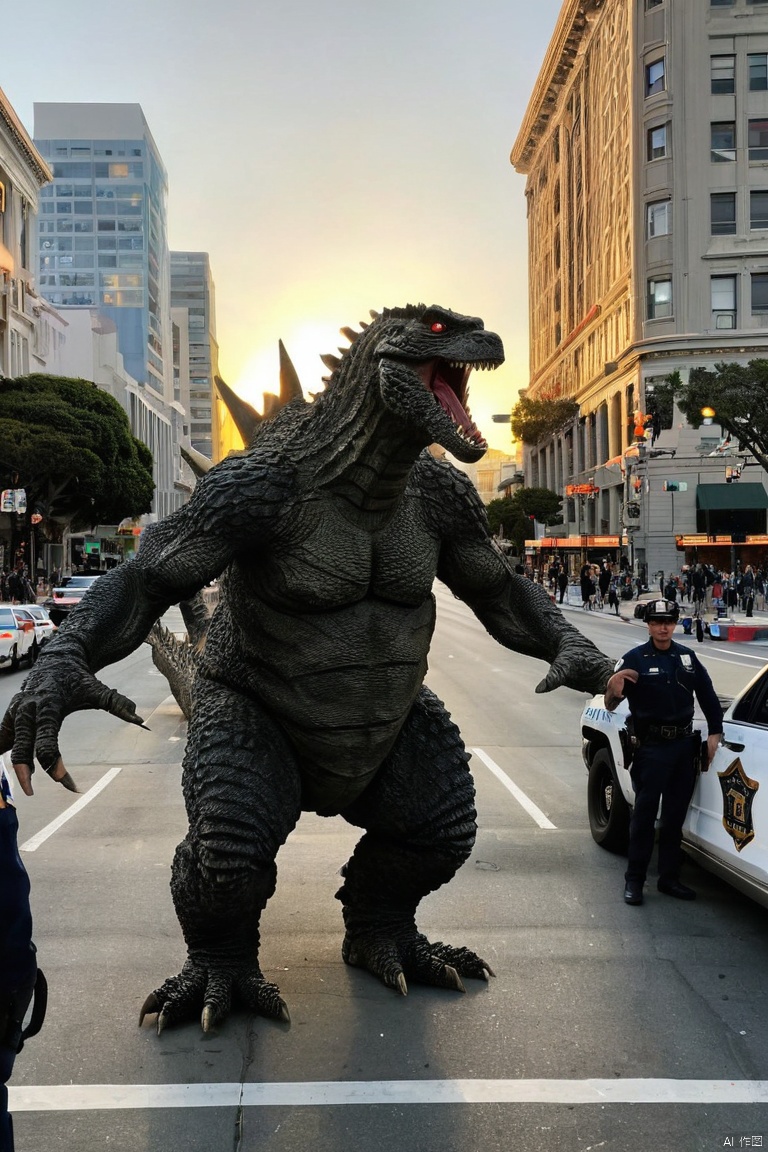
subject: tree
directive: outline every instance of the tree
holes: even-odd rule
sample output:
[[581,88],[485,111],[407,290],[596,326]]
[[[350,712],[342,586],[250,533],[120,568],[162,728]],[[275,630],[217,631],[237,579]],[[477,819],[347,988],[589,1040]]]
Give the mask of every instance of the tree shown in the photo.
[[702,422],[701,410],[708,407],[714,410],[716,422],[737,441],[742,451],[751,453],[764,469],[768,469],[768,359],[756,359],[744,364],[719,362],[713,371],[702,368],[692,368],[686,385],[678,372],[673,373],[655,387],[654,394],[663,403],[669,397],[673,398],[690,424],[697,428]]
[[524,488],[517,490],[512,496],[491,501],[486,509],[490,529],[493,534],[498,534],[502,530],[505,538],[513,541],[518,552],[522,552],[524,539],[531,537],[533,528],[532,519],[545,524],[557,523],[562,517],[561,499],[554,491],[542,488]]
[[510,424],[512,433],[515,438],[529,445],[536,445],[556,434],[568,425],[578,413],[580,407],[574,400],[552,397],[544,395],[534,400],[523,394],[511,412]]
[[112,396],[85,380],[38,374],[14,379],[0,379],[0,464],[3,487],[20,487],[26,489],[28,510],[42,513],[47,534],[54,539],[66,523],[73,529],[91,527],[98,523],[116,523],[127,516],[137,516],[150,510],[153,492],[152,455],[147,446],[133,437],[126,413]]

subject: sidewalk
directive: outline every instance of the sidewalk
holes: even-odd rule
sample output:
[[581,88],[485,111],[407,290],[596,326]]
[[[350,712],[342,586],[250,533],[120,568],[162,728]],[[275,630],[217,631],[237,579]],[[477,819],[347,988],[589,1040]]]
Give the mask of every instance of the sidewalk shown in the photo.
[[[752,617],[747,617],[745,612],[740,611],[718,618],[716,609],[707,606],[702,616],[706,638],[715,642],[760,642],[768,644],[768,609],[754,610]],[[568,591],[572,597],[559,604],[559,592],[554,603],[565,611],[597,615],[603,618],[611,618],[626,623],[642,626],[643,622],[633,616],[638,600],[620,601],[618,615],[606,605],[601,609],[594,609],[591,613],[585,612],[582,606],[579,585],[570,585]],[[687,602],[678,602],[680,607],[680,622],[675,632],[676,640],[681,636],[690,637],[683,631],[682,620],[687,617],[693,617],[693,607]],[[691,638],[695,638],[695,621]]]

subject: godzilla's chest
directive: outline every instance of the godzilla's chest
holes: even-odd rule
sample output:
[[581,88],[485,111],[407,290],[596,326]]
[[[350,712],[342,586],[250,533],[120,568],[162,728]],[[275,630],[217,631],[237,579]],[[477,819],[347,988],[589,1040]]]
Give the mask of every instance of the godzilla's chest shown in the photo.
[[344,515],[344,510],[331,500],[317,502],[301,510],[291,528],[265,557],[254,558],[249,574],[252,590],[268,603],[294,611],[334,610],[370,597],[416,606],[430,595],[437,568],[439,540],[426,528],[417,502],[403,501],[384,528],[362,526]]

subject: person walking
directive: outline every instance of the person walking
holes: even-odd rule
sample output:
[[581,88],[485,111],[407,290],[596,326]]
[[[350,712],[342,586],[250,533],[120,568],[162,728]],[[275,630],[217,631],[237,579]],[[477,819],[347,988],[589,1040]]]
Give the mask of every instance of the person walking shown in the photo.
[[562,604],[568,587],[568,575],[564,568],[559,571],[557,578],[557,581],[559,593],[559,603]]
[[625,697],[631,714],[627,725],[635,748],[630,771],[635,798],[630,824],[628,863],[625,875],[624,902],[630,905],[643,904],[643,889],[654,846],[656,817],[661,799],[662,806],[658,861],[658,892],[683,900],[695,900],[696,892],[680,882],[682,828],[695,784],[699,762],[700,743],[693,729],[694,697],[698,700],[706,719],[708,735],[701,765],[705,771],[714,756],[723,732],[723,712],[709,674],[691,649],[678,645],[672,638],[679,613],[678,605],[665,599],[649,602],[644,617],[650,635],[647,642],[629,651],[619,660],[605,690],[605,707],[612,712]]
[[611,581],[608,590],[608,602],[609,608],[614,610],[615,614],[619,616],[619,599],[617,583],[615,579]]

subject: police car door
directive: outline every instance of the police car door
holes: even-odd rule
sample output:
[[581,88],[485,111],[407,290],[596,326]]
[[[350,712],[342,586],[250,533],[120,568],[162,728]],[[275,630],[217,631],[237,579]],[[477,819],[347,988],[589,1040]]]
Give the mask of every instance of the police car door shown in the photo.
[[768,666],[750,682],[741,695],[735,699],[725,715],[723,741],[708,771],[699,775],[684,829],[684,838],[725,869],[768,891]]

